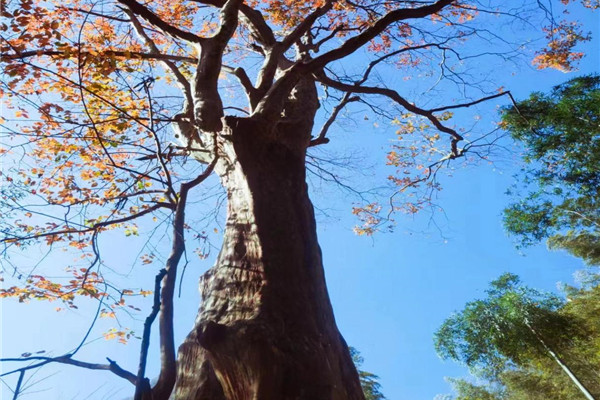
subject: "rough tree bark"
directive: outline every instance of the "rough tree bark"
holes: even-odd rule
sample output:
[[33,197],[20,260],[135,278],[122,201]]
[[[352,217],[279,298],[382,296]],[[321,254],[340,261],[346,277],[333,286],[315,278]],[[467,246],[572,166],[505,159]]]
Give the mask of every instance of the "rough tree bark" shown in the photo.
[[305,156],[318,103],[314,82],[307,80],[298,84],[286,104],[282,121],[273,126],[259,120],[231,117],[224,119],[224,130],[219,137],[220,161],[216,169],[228,194],[228,212],[223,246],[215,266],[202,277],[200,287],[203,300],[194,328],[179,349],[178,376],[174,397],[181,400],[220,399],[236,400],[265,399],[347,400],[364,398],[346,343],[338,331],[326,287],[312,204],[308,196],[305,178]]

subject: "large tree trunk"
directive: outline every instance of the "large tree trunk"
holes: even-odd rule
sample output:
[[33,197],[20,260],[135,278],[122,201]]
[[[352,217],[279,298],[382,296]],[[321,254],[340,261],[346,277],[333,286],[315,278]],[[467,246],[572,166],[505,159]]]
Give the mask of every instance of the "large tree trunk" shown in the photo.
[[180,348],[175,399],[182,400],[288,400],[364,400],[357,373],[345,342],[337,329],[326,287],[312,204],[309,199],[305,179],[305,153],[310,137],[316,101],[313,84],[308,91],[312,107],[297,87],[285,111],[287,117],[272,128],[262,122],[239,118],[226,118],[220,149],[223,158],[216,169],[228,194],[228,212],[223,246],[216,263],[202,278],[200,288],[203,300],[194,328]]

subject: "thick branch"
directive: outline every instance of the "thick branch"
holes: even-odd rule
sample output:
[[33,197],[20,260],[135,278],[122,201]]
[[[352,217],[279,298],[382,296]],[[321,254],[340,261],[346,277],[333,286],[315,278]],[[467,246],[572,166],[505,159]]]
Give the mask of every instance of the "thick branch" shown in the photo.
[[404,8],[391,11],[381,18],[360,34],[349,39],[339,47],[326,53],[316,58],[308,63],[311,71],[315,71],[324,67],[331,62],[346,57],[363,46],[383,32],[387,27],[396,22],[408,19],[419,19],[438,12],[456,0],[440,0],[430,5],[414,8]]
[[240,9],[246,22],[245,24],[252,32],[254,36],[263,46],[268,48],[273,46],[275,44],[276,40],[273,32],[266,22],[261,12],[252,8],[245,4],[241,4]]
[[216,34],[211,38],[204,40],[201,44],[201,55],[193,82],[192,93],[194,100],[194,110],[197,126],[202,130],[208,132],[219,132],[222,128],[221,119],[224,115],[222,101],[218,89],[218,81],[222,66],[223,53],[229,41],[236,29],[238,21],[237,14],[242,0],[227,0],[221,10],[221,24]]
[[[304,76],[321,71],[328,63],[348,56],[382,33],[387,27],[396,22],[408,19],[415,19],[422,18],[440,11],[445,7],[451,4],[456,0],[440,0],[430,5],[414,8],[404,8],[391,11],[361,33],[349,39],[339,47],[309,61],[297,63],[286,70],[282,77],[273,84],[257,106],[254,113],[255,118],[270,120],[276,118],[280,113],[283,101],[298,81]],[[443,126],[435,117],[427,117],[441,130],[450,134],[454,137],[452,145],[454,156],[458,155],[456,144],[460,137],[456,132]],[[395,97],[408,108],[415,108],[395,93]],[[380,95],[385,93],[376,92]]]
[[174,38],[183,40],[187,42],[197,44],[202,42],[202,38],[192,33],[180,29],[167,23],[146,7],[135,0],[117,0],[124,5],[135,14],[140,16],[143,19],[160,30],[165,34]]
[[244,69],[240,67],[232,67],[224,65],[222,67],[225,72],[232,74],[238,79],[248,97],[248,98],[252,99],[257,90],[254,87],[252,82]]
[[[245,24],[250,30],[254,37],[264,46],[268,48],[274,45],[276,41],[273,31],[266,22],[261,12],[245,4],[241,4],[238,9],[242,14],[242,19],[245,20]],[[226,2],[226,0],[192,0],[199,3],[213,6],[218,8],[222,8]]]
[[210,39],[214,42],[216,42],[219,47],[224,48],[229,40],[231,38],[237,27],[238,19],[238,10],[243,0],[227,0],[221,9],[220,18],[220,26],[218,32]]

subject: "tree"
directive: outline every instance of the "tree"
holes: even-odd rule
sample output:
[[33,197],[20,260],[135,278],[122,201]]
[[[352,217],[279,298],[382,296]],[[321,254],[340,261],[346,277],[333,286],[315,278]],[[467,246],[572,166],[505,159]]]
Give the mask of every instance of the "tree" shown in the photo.
[[[325,283],[312,206],[305,183],[307,148],[328,143],[328,129],[345,106],[359,102],[400,128],[398,135],[414,134],[416,145],[397,144],[387,158],[399,175],[390,177],[395,192],[435,189],[434,174],[448,162],[486,145],[487,131],[463,146],[463,136],[447,122],[455,112],[508,94],[491,87],[471,91],[462,75],[461,44],[469,39],[498,44],[498,53],[479,52],[481,57],[516,54],[523,44],[505,40],[488,28],[498,17],[546,25],[547,46],[537,52],[535,65],[569,70],[583,55],[575,50],[577,43],[589,39],[575,22],[558,22],[542,2],[489,5],[451,0],[386,2],[318,0],[313,1],[229,0],[156,1],[146,5],[135,0],[101,1],[72,0],[40,2],[21,0],[4,6],[2,57],[5,75],[2,88],[7,101],[10,145],[2,151],[5,160],[2,220],[4,254],[38,246],[53,253],[64,247],[80,254],[78,265],[70,265],[68,280],[58,280],[7,262],[18,282],[0,292],[3,297],[62,301],[71,308],[80,296],[98,301],[98,315],[113,316],[127,308],[129,296],[153,294],[152,308],[145,321],[138,370],[134,374],[110,360],[108,365],[84,362],[75,357],[90,332],[73,351],[58,357],[28,356],[15,360],[35,363],[12,371],[21,377],[31,369],[53,362],[111,371],[135,385],[135,399],[198,399],[363,399],[359,378],[347,347],[336,326]],[[227,196],[227,213],[221,253],[200,284],[203,301],[194,327],[176,355],[173,333],[173,300],[180,263],[191,240],[206,241],[206,231],[196,226],[200,212],[187,204],[200,197],[197,187],[212,181],[213,172]],[[153,291],[135,289],[135,283],[120,285],[110,279],[98,238],[120,232],[134,238],[151,219],[170,223],[170,253],[156,277]],[[466,97],[449,105],[416,106],[400,92],[377,82],[375,70],[394,64],[405,74],[438,65],[443,81],[458,85]],[[152,323],[158,318],[162,370],[152,386],[145,374]],[[367,224],[358,233],[372,233],[382,221],[377,203],[353,210]],[[321,129],[312,135],[318,108],[335,103]],[[353,55],[365,47],[372,51],[368,65],[356,65]],[[148,265],[161,256],[149,250],[140,260]],[[121,330],[107,334],[125,340],[133,333]],[[408,204],[411,212],[428,203],[426,199]],[[416,178],[407,177],[403,170],[418,166]],[[390,213],[402,208],[392,194]],[[598,8],[598,1],[583,0],[583,7]],[[358,75],[348,71],[363,68]],[[20,378],[14,396],[19,396]]]
[[[468,303],[463,311],[447,319],[435,334],[435,348],[442,357],[464,362],[468,367],[490,380],[500,383],[503,391],[481,387],[459,380],[455,387],[461,396],[467,392],[478,391],[504,399],[530,398],[537,393],[542,398],[548,394],[552,398],[561,392],[576,398],[594,399],[597,394],[596,378],[590,374],[598,360],[592,349],[597,336],[597,317],[573,312],[570,304],[566,304],[557,297],[522,286],[515,275],[505,274],[492,283],[486,299]],[[598,306],[589,300],[587,291],[581,289],[576,308],[588,307],[592,310]],[[597,292],[597,287],[590,292]]]
[[360,369],[364,361],[363,357],[361,356],[359,351],[352,347],[349,348],[354,363],[358,371],[359,376],[362,389],[366,400],[384,400],[385,396],[381,392],[381,385],[378,381],[379,377],[373,373],[366,371]]
[[504,399],[503,394],[493,388],[488,387],[492,385],[480,385],[474,384],[464,379],[457,379],[447,378],[453,389],[456,393],[456,396],[451,396],[447,395],[443,396],[437,396],[441,399],[470,400],[500,400]]
[[525,146],[524,160],[526,165],[517,185],[529,191],[522,199],[510,205],[505,211],[505,225],[508,231],[518,237],[523,245],[529,245],[548,238],[549,247],[564,249],[592,265],[600,265],[600,222],[599,218],[600,180],[600,75],[578,77],[556,87],[549,94],[533,93],[529,99],[519,102],[515,109],[505,109],[503,115],[503,125],[515,140]]

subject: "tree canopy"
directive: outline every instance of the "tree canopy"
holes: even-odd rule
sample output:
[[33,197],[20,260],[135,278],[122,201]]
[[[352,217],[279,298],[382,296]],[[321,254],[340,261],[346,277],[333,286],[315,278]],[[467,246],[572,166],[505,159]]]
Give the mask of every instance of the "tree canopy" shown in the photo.
[[587,284],[578,289],[568,288],[568,302],[550,294],[544,293],[522,286],[515,275],[506,274],[492,283],[486,299],[468,303],[463,311],[447,319],[436,333],[435,344],[440,356],[464,362],[479,379],[478,384],[464,379],[449,379],[457,394],[456,399],[484,399],[510,400],[533,399],[581,399],[585,397],[548,351],[554,352],[591,394],[596,397],[600,392],[596,371],[600,361],[596,350],[600,336],[598,314],[600,286]]
[[523,144],[525,149],[524,160],[527,166],[519,176],[513,194],[519,198],[505,210],[505,225],[508,231],[517,236],[523,245],[529,245],[547,239],[550,248],[563,248],[592,265],[598,265],[600,261],[600,123],[600,75],[590,75],[572,79],[556,87],[549,94],[533,93],[529,99],[518,102],[516,108],[505,108],[503,115],[503,125],[515,140]]

